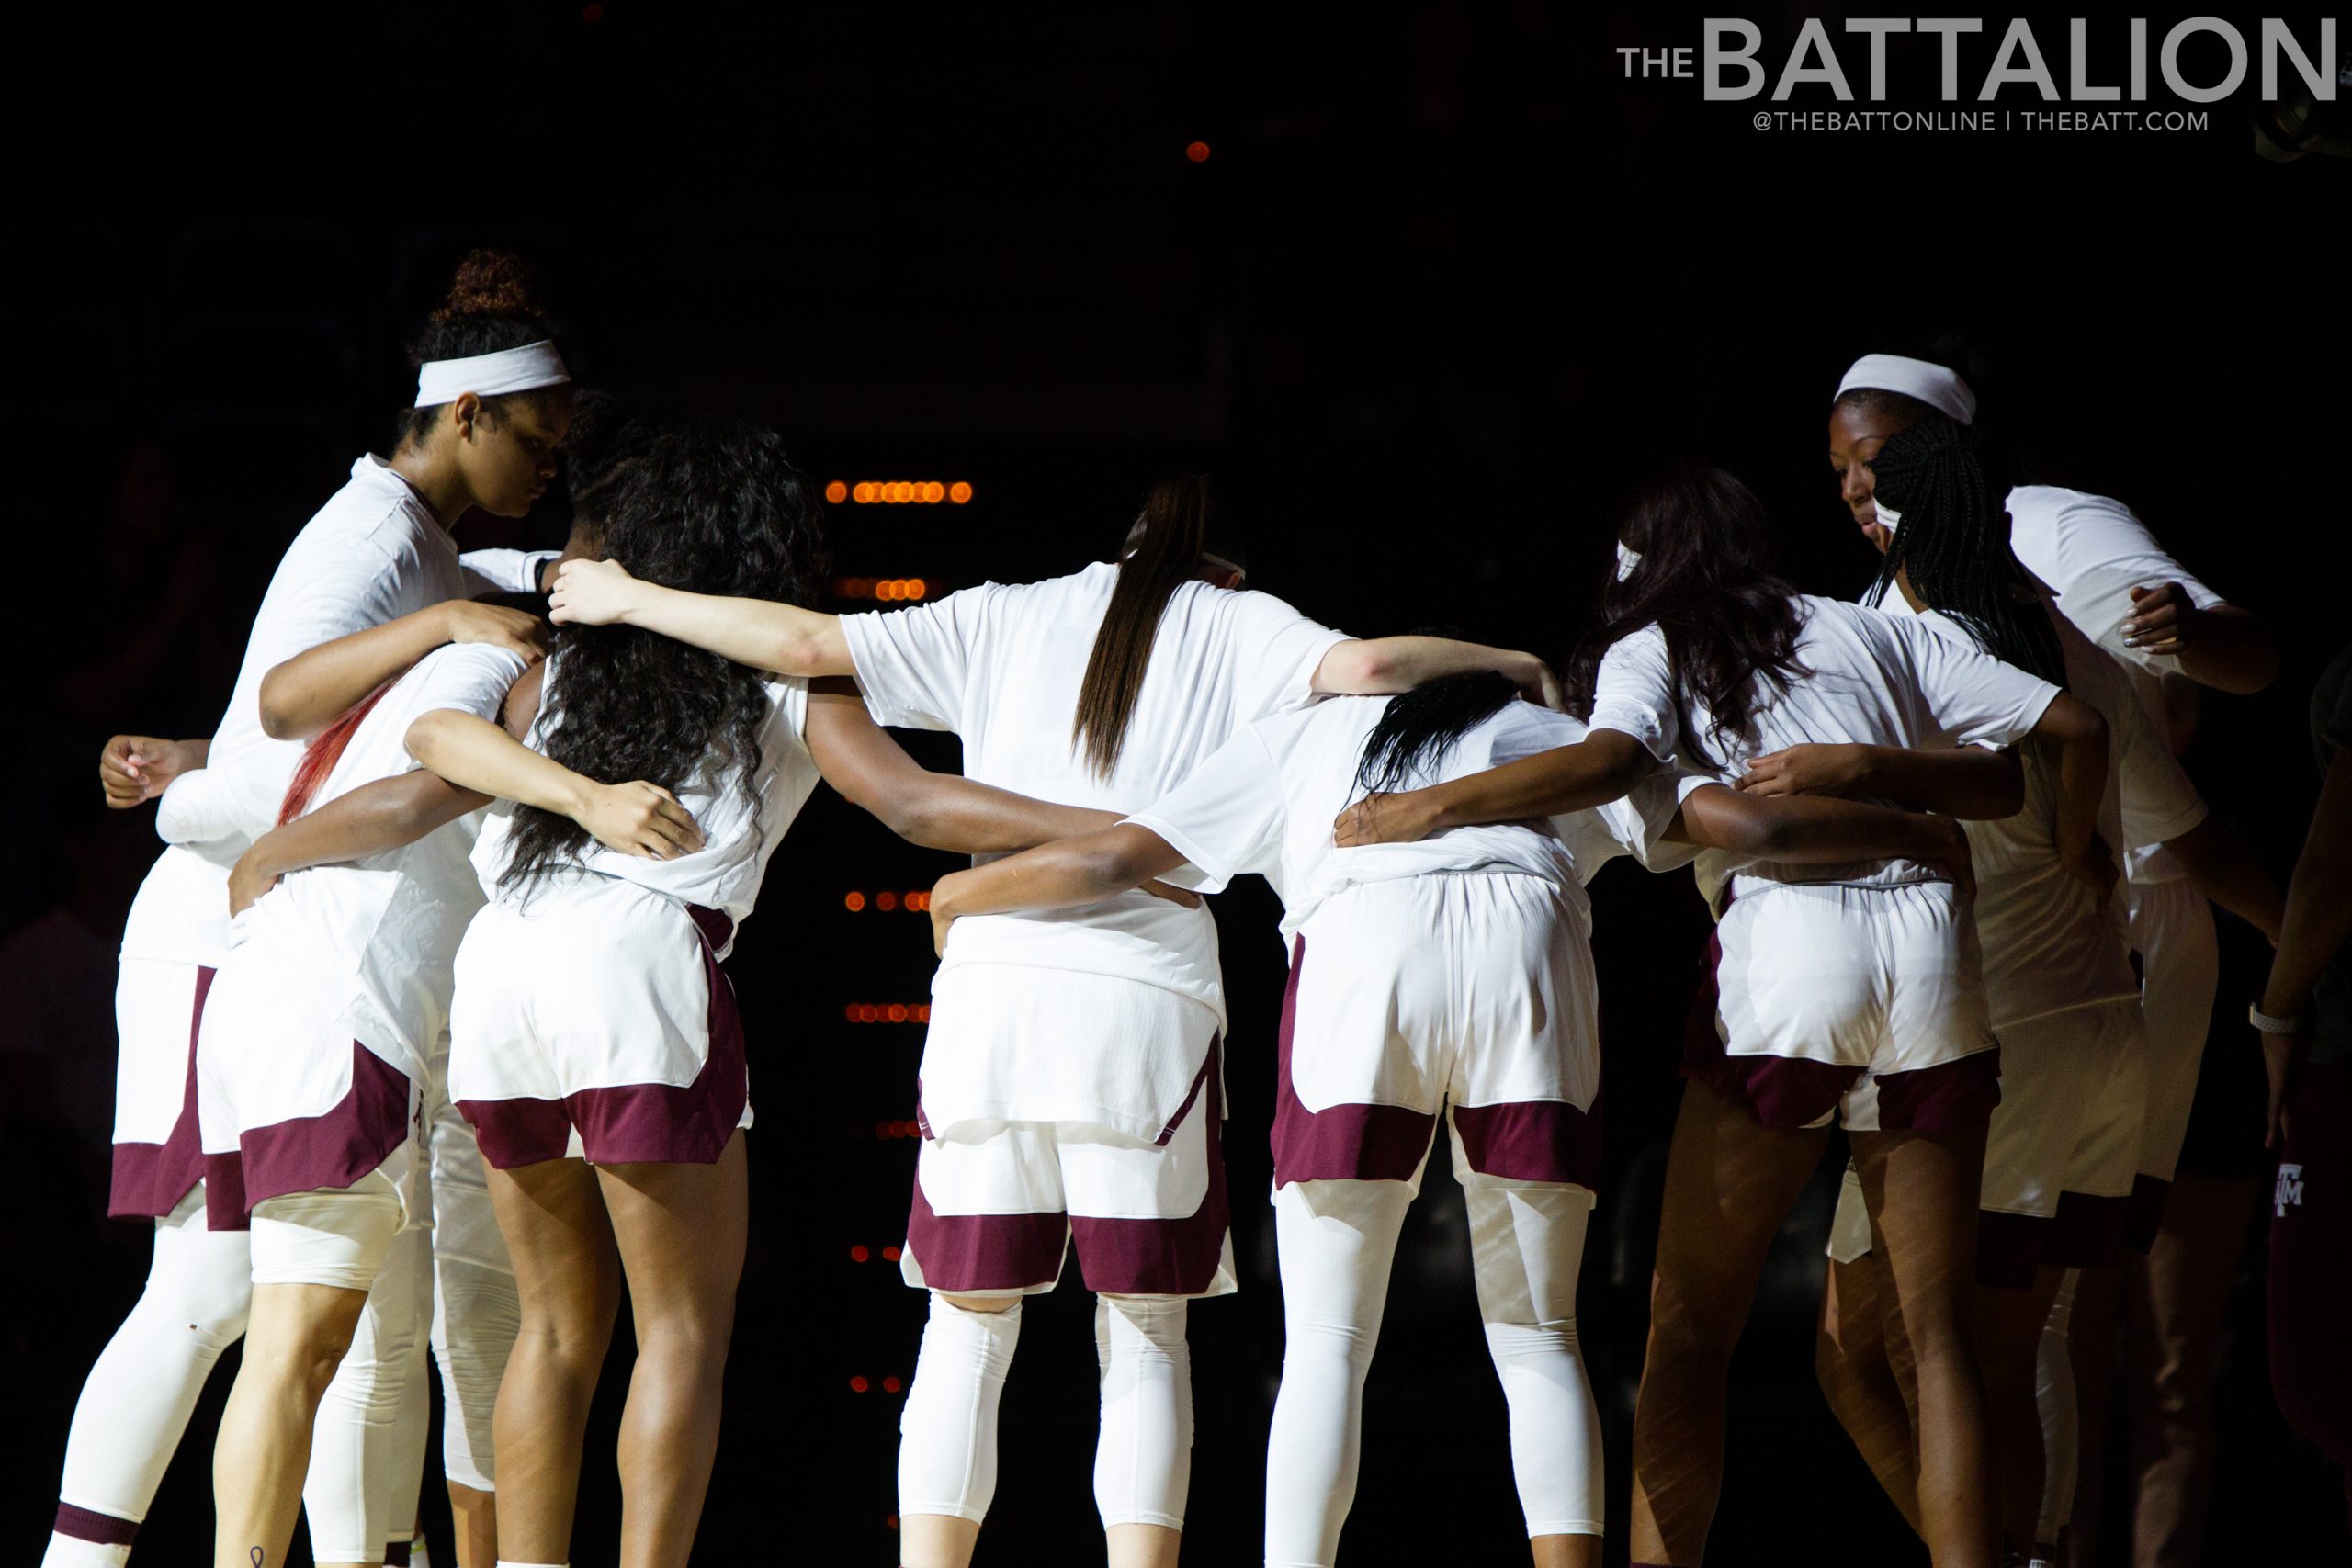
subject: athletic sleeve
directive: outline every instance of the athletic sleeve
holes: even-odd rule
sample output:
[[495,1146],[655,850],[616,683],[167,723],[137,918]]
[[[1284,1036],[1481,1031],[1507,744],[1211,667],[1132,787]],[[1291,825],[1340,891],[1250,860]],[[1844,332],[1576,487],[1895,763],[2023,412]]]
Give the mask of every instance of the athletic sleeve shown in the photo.
[[1285,818],[1284,801],[1279,772],[1261,735],[1252,728],[1240,730],[1153,806],[1125,819],[1157,834],[1203,874],[1199,891],[1219,892],[1238,876],[1253,872],[1265,873],[1277,869]]
[[1613,729],[1635,738],[1661,762],[1671,761],[1679,743],[1674,679],[1662,630],[1654,624],[1624,637],[1606,650],[1596,675],[1593,708],[1588,722],[1589,729]]
[[410,678],[418,682],[412,711],[418,715],[444,708],[462,712],[496,723],[508,691],[528,666],[521,656],[504,649],[484,644],[452,644],[436,650],[419,664]]
[[1231,596],[1232,659],[1237,728],[1302,704],[1313,695],[1313,677],[1330,649],[1350,639],[1346,634],[1316,623],[1276,596],[1258,592],[1238,592]]
[[907,609],[842,616],[841,622],[866,705],[878,724],[910,728],[954,731],[963,728],[966,697],[974,655],[992,598],[1001,591],[994,584],[986,584]]
[[538,594],[541,571],[547,564],[560,558],[560,552],[494,548],[468,551],[459,557],[467,598],[478,598],[497,594]]
[[165,842],[177,845],[199,845],[250,833],[250,821],[224,778],[209,769],[198,769],[180,775],[171,783],[158,801],[156,826],[158,836]]
[[1899,661],[1906,668],[1888,673],[1909,676],[1925,724],[1934,733],[1917,738],[1912,743],[2007,746],[2030,732],[2062,688],[1941,635],[1917,620],[1902,620],[1881,613],[1871,616],[1874,625],[1894,639]]

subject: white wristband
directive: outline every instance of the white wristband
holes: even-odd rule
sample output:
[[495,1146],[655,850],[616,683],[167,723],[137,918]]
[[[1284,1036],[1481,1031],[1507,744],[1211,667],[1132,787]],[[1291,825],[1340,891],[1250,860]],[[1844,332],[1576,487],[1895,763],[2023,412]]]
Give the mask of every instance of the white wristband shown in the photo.
[[2279,1018],[2262,1011],[2257,1002],[2249,1007],[2248,1022],[2259,1032],[2274,1035],[2290,1035],[2302,1032],[2306,1026],[2306,1018],[2300,1016],[2293,1018]]

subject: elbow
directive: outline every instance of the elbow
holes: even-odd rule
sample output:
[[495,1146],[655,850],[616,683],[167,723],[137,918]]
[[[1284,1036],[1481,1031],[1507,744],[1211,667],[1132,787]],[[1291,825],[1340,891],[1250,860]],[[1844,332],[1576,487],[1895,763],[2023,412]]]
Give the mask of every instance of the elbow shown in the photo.
[[2055,740],[2066,745],[2105,744],[2109,728],[2104,718],[2096,709],[2067,693],[2061,692],[2045,713],[2041,728]]
[[1373,694],[1395,689],[1400,679],[1400,662],[1381,642],[1354,639],[1333,646],[1318,665],[1311,684],[1316,692],[1327,694]]
[[424,768],[437,772],[438,743],[442,728],[439,721],[440,709],[421,716],[412,722],[403,738],[403,744],[409,755]]
[[1080,877],[1088,892],[1097,897],[1131,888],[1148,879],[1129,848],[1116,841],[1113,834],[1096,834],[1072,843],[1069,852]]
[[274,670],[263,680],[258,704],[261,728],[269,739],[279,740],[299,741],[307,739],[298,714],[291,707],[284,682],[279,680],[277,671]]

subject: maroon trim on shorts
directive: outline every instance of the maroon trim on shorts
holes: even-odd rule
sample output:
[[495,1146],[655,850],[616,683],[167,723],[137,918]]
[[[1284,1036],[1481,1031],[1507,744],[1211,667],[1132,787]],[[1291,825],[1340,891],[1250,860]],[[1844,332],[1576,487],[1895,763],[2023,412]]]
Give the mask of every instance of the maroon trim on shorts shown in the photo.
[[2105,1197],[2069,1191],[2061,1191],[2044,1262],[2061,1268],[2109,1268],[2115,1267],[2132,1200],[2123,1196]]
[[1999,1052],[1997,1046],[1923,1068],[1877,1075],[1878,1122],[1882,1130],[1944,1134],[1973,1131],[1985,1127],[2001,1097]]
[[413,1540],[404,1539],[386,1543],[383,1568],[411,1568],[413,1550]]
[[1293,960],[1284,993],[1278,1034],[1277,1098],[1271,1139],[1277,1189],[1298,1180],[1340,1179],[1409,1181],[1431,1144],[1436,1116],[1402,1107],[1356,1103],[1340,1104],[1310,1111],[1295,1093],[1292,1055],[1299,984],[1304,964],[1304,937],[1295,936]]
[[108,1216],[121,1219],[150,1219],[166,1216],[206,1174],[198,1116],[197,1050],[204,1005],[216,973],[212,966],[198,965],[193,993],[183,1104],[170,1134],[163,1145],[123,1141],[113,1144]]
[[1529,1101],[1453,1107],[1452,1117],[1472,1171],[1508,1180],[1572,1184],[1597,1190],[1601,1168],[1600,1120],[1566,1101]]
[[354,1040],[350,1089],[335,1106],[317,1116],[295,1118],[244,1131],[239,1137],[243,1191],[232,1194],[208,1188],[208,1215],[233,1201],[246,1213],[272,1197],[321,1189],[346,1189],[378,1168],[412,1134],[413,1089],[408,1077]]
[[1193,1092],[1204,1100],[1207,1189],[1196,1211],[1180,1219],[1103,1218],[1071,1214],[1068,1223],[1084,1285],[1096,1293],[1194,1296],[1210,1291],[1223,1258],[1229,1227],[1229,1201],[1222,1148],[1221,1042],[1215,1039]]
[[1720,990],[1718,972],[1722,955],[1719,937],[1712,931],[1700,961],[1700,976],[1687,1017],[1680,1077],[1701,1083],[1746,1110],[1760,1126],[1781,1130],[1807,1127],[1833,1111],[1861,1075],[1861,1067],[1772,1055],[1730,1055],[1718,1025]]
[[72,1539],[103,1545],[128,1546],[133,1543],[140,1528],[140,1522],[74,1506],[60,1500],[52,1528],[53,1533]]
[[1979,1286],[2002,1289],[2030,1289],[2040,1266],[2051,1260],[2046,1255],[2052,1226],[2050,1217],[1992,1210],[1979,1210],[1976,1276]]
[[560,1100],[527,1098],[458,1101],[459,1111],[475,1126],[484,1158],[502,1170],[564,1156],[573,1125],[581,1132],[583,1156],[592,1164],[672,1163],[714,1164],[720,1158],[748,1104],[748,1074],[741,1022],[733,989],[715,956],[732,931],[732,920],[722,912],[697,906],[683,906],[695,925],[702,948],[709,1000],[707,1020],[708,1048],[704,1066],[689,1085],[640,1084],[583,1089]]
[[249,1230],[251,1204],[245,1194],[242,1154],[233,1152],[204,1155],[206,1221],[208,1230],[223,1232]]
[[1213,1287],[1229,1228],[1229,1199],[1222,1153],[1221,1042],[1213,1041],[1209,1056],[1193,1086],[1193,1098],[1204,1098],[1207,1190],[1194,1213],[1178,1219],[1104,1218],[1050,1212],[1008,1214],[939,1215],[932,1207],[917,1175],[906,1243],[928,1289],[951,1292],[1025,1290],[1051,1285],[1058,1276],[1065,1245],[1074,1245],[1084,1286],[1099,1293],[1198,1296]]
[[2119,1245],[2143,1257],[2151,1252],[2162,1225],[2171,1181],[2145,1174],[2135,1175],[2133,1189],[2126,1201],[2126,1211]]

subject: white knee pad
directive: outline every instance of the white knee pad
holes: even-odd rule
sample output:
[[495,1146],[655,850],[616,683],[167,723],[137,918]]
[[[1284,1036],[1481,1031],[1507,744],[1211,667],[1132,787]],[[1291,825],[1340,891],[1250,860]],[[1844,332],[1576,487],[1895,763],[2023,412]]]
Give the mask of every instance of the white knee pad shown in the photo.
[[2038,1543],[2053,1543],[2071,1517],[2079,1459],[2079,1410],[2069,1343],[2072,1307],[2081,1270],[2066,1269],[2041,1336],[2037,1350],[2037,1404],[2042,1426],[2045,1468],[2041,1515],[2036,1530]]
[[519,1294],[514,1273],[455,1258],[435,1258],[432,1343],[444,1390],[443,1450],[446,1479],[483,1493],[494,1490],[492,1418],[500,1384],[520,1325]]
[[933,1293],[914,1374],[901,1416],[899,1479],[899,1515],[946,1516],[981,1522],[993,1494],[997,1471],[997,1419],[1001,1393],[1018,1339],[1022,1304],[1018,1298],[1000,1312],[969,1312]]
[[1095,1317],[1101,1397],[1101,1427],[1093,1483],[1098,1507],[1105,1528],[1127,1523],[1182,1529],[1189,1483],[1193,1408],[1185,1301],[1174,1298],[1100,1296]]

